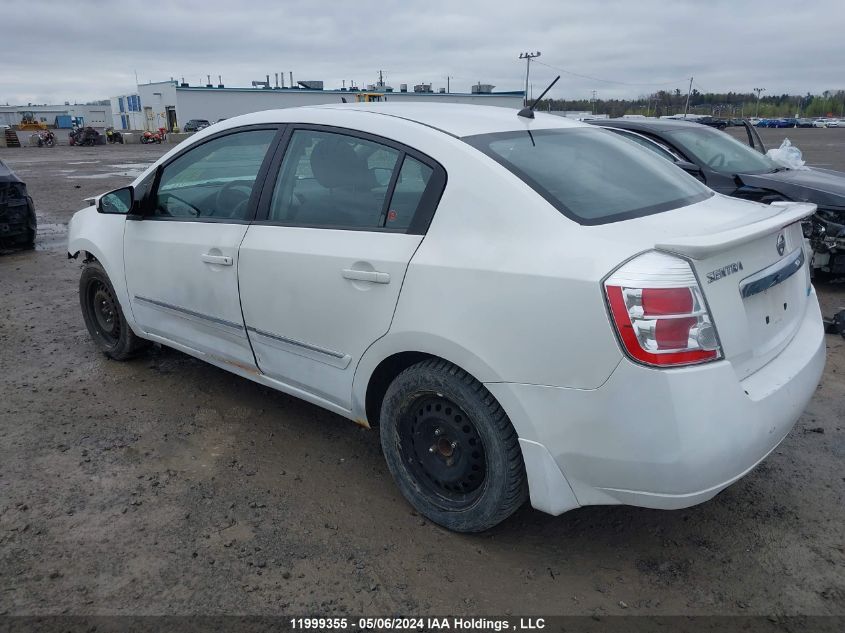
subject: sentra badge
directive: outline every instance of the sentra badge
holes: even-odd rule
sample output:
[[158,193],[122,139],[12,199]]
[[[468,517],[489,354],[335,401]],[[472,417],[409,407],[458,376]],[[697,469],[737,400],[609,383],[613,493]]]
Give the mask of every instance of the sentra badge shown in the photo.
[[743,266],[740,260],[710,272],[705,275],[709,284],[730,275],[734,274],[743,270]]

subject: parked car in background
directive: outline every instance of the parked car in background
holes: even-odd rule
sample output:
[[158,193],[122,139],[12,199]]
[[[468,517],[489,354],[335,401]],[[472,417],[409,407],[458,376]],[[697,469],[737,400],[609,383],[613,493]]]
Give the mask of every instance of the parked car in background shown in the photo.
[[756,122],[755,126],[758,127],[765,128],[769,127],[770,120],[765,118],[761,118]]
[[185,124],[183,131],[187,133],[188,132],[196,132],[210,126],[211,125],[208,120],[196,119],[191,119]]
[[26,184],[0,159],[0,248],[20,247],[26,249],[34,249],[37,230],[37,222],[34,204],[27,191]]
[[708,126],[723,130],[728,126],[727,121],[723,119],[716,119],[710,116],[703,116],[691,120],[699,124]]
[[834,128],[839,127],[841,122],[837,119],[828,119],[826,122],[826,127],[830,128]]
[[799,118],[797,121],[796,127],[803,128],[810,128],[814,127],[814,122],[812,119],[804,118]]
[[637,133],[659,144],[661,148],[673,155],[677,165],[701,180],[715,191],[734,197],[766,203],[789,201],[809,202],[818,205],[818,210],[810,222],[805,222],[805,234],[814,253],[812,263],[813,269],[845,275],[845,173],[819,168],[793,170],[779,165],[765,155],[765,148],[754,127],[746,126],[748,145],[725,133],[706,129],[689,122],[664,120],[639,120],[609,119],[590,121],[594,125]]
[[[109,357],[123,360],[155,340],[251,380],[311,402],[369,427],[378,424],[383,454],[399,490],[418,512],[446,528],[467,532],[482,531],[504,520],[529,498],[534,507],[555,515],[586,504],[626,504],[675,509],[706,501],[750,471],[781,443],[814,393],[824,366],[825,340],[816,294],[809,280],[800,221],[816,207],[806,204],[761,205],[716,194],[662,158],[598,127],[543,113],[528,118],[506,108],[451,104],[365,103],[265,111],[233,118],[196,134],[151,166],[131,186],[108,193],[72,217],[67,252],[84,262],[79,285],[82,314],[94,343]],[[699,124],[670,122],[708,134],[723,134]]]
[[813,127],[818,128],[823,128],[827,127],[827,119],[821,118],[820,118],[813,121]]

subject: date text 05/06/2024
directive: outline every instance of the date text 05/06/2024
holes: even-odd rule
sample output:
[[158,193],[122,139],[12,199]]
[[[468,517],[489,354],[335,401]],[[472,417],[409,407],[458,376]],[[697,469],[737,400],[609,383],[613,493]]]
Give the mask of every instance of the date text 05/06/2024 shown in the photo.
[[522,631],[541,630],[545,628],[544,618],[524,617],[518,618],[512,621],[507,619],[493,619],[478,617],[377,617],[343,618],[304,617],[302,618],[291,618],[289,622],[293,630],[380,630],[420,630],[495,631],[518,630]]

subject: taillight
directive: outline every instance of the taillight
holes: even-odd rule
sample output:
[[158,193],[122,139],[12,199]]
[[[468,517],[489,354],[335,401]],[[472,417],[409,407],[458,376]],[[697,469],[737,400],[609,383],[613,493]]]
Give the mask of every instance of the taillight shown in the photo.
[[689,264],[683,259],[652,250],[631,260],[613,272],[604,284],[611,315],[621,341],[627,354],[641,363],[662,367],[695,364],[722,358],[721,350],[711,316],[704,300],[701,288]]

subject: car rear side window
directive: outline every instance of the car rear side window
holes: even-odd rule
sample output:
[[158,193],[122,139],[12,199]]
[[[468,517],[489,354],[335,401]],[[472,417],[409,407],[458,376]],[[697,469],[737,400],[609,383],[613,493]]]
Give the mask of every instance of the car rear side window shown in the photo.
[[407,229],[416,214],[434,171],[431,167],[409,156],[405,156],[387,212],[385,227],[395,229]]
[[340,228],[376,228],[384,226],[385,214],[385,202],[401,152],[393,148],[365,139],[338,133],[313,130],[297,130],[292,135],[285,154],[271,201],[268,219],[272,222],[311,227]]
[[658,155],[648,152],[606,130],[588,128],[505,132],[465,137],[465,141],[497,161],[521,179],[565,215],[582,224],[603,224],[656,213],[693,204],[715,195],[707,187]]

